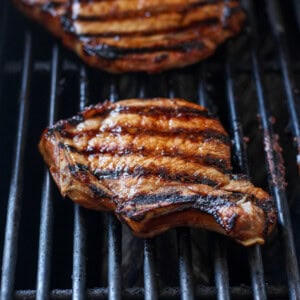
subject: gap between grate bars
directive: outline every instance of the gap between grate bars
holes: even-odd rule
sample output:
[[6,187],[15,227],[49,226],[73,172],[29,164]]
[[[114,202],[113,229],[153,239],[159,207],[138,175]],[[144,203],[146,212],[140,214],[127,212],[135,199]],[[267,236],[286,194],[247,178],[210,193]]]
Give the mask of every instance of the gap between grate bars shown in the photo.
[[19,107],[18,122],[16,134],[15,148],[13,164],[13,168],[10,186],[7,211],[4,243],[1,278],[1,287],[0,300],[9,300],[13,298],[13,293],[15,277],[15,270],[16,266],[18,242],[20,218],[21,218],[22,202],[21,196],[22,192],[23,175],[24,155],[26,144],[26,139],[28,124],[29,95],[31,74],[32,58],[32,37],[31,33],[27,31],[24,38],[24,59],[19,102]]

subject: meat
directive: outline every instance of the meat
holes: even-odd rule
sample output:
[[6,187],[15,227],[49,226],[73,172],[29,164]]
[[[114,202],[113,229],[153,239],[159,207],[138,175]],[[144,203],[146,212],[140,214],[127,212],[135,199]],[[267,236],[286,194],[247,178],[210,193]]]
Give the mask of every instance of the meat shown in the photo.
[[181,99],[156,98],[147,100],[133,99],[114,103],[108,102],[89,107],[74,117],[60,122],[45,130],[40,141],[39,148],[62,195],[68,197],[88,209],[112,211],[131,228],[136,235],[142,237],[151,237],[176,226],[188,226],[204,228],[227,235],[243,245],[248,246],[256,243],[263,244],[267,235],[271,232],[276,222],[276,212],[272,198],[260,188],[254,187],[250,181],[244,176],[232,174],[230,143],[228,135],[218,120],[213,117],[205,108]]
[[183,67],[197,62],[211,55],[222,42],[240,32],[245,16],[238,0],[107,0],[103,1],[45,0],[14,0],[18,7],[29,16],[42,24],[50,31],[62,40],[65,45],[77,53],[84,61],[90,65],[110,72],[117,73],[133,71],[159,72],[171,68]]

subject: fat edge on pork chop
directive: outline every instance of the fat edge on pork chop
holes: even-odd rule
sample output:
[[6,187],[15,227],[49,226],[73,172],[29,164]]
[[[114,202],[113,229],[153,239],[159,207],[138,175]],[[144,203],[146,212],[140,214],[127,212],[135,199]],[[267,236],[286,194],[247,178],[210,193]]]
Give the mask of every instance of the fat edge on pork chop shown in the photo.
[[70,119],[60,121],[43,132],[39,147],[40,151],[62,195],[89,209],[112,211],[118,218],[129,226],[135,235],[142,237],[151,237],[178,226],[189,226],[203,228],[221,233],[246,246],[263,243],[276,224],[276,211],[273,199],[262,189],[254,186],[245,176],[232,174],[230,139],[220,122],[203,107],[180,99],[155,98],[146,100],[136,99],[125,100],[114,103],[108,102],[91,106]]

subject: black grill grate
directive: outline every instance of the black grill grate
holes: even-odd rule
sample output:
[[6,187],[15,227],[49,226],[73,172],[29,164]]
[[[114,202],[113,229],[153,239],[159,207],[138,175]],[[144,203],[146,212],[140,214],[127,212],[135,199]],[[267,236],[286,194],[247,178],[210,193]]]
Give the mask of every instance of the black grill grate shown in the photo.
[[[0,15],[0,84],[1,126],[5,123],[11,125],[1,130],[1,134],[12,136],[15,140],[15,147],[9,137],[4,139],[8,146],[1,150],[1,178],[2,182],[0,208],[0,253],[3,249],[1,279],[1,299],[86,299],[122,299],[179,299],[231,299],[300,299],[299,269],[288,203],[295,209],[295,214],[299,216],[299,204],[291,203],[290,198],[300,199],[297,187],[300,150],[299,95],[295,82],[299,75],[300,58],[290,53],[299,51],[299,11],[287,18],[287,12],[299,7],[297,0],[279,4],[278,0],[269,0],[253,2],[245,0],[244,4],[248,14],[249,30],[236,40],[228,43],[212,58],[196,66],[160,75],[134,75],[115,76],[88,69],[69,53],[62,49],[39,29],[23,20],[5,0]],[[274,241],[265,247],[256,246],[245,250],[214,234],[209,234],[207,248],[211,249],[213,277],[206,285],[196,280],[193,273],[192,236],[190,229],[177,229],[172,241],[177,241],[167,251],[178,254],[178,265],[172,266],[171,273],[178,273],[177,284],[165,285],[158,271],[159,254],[157,247],[164,237],[144,241],[141,250],[143,254],[143,272],[134,285],[125,283],[122,265],[123,260],[122,251],[124,230],[114,216],[102,213],[94,214],[74,205],[74,211],[70,213],[71,203],[66,204],[60,199],[49,175],[39,159],[31,164],[40,169],[40,173],[28,169],[27,154],[35,151],[38,135],[46,125],[53,123],[61,117],[66,117],[89,104],[106,97],[113,101],[134,96],[147,97],[155,96],[188,97],[200,104],[217,111],[222,121],[232,134],[235,170],[256,177],[251,164],[255,159],[245,143],[244,132],[249,130],[244,119],[248,117],[260,140],[258,147],[264,150],[263,168],[262,179],[255,179],[261,184],[268,180],[270,190],[276,202],[279,214],[279,229]],[[254,95],[248,115],[242,100],[244,83],[235,74],[250,81],[252,75]],[[272,102],[281,89],[285,95],[282,117],[288,124],[278,120],[278,124],[273,122],[273,114],[280,117]],[[98,243],[89,234],[93,225],[89,222],[100,219],[97,225],[105,223],[97,233],[102,235],[101,245],[94,252],[90,249]],[[57,198],[67,211],[62,214],[73,215],[73,233],[56,206]],[[73,240],[73,252],[57,252],[65,235],[67,243]],[[28,200],[28,195],[34,198],[36,193],[30,194],[27,190],[35,186],[41,193],[41,204]],[[90,264],[98,261],[107,274],[91,274],[95,269]],[[281,78],[282,87],[269,84],[268,75]],[[13,110],[11,114],[17,123],[15,127],[5,114],[10,107],[18,108],[18,113]],[[274,267],[267,264],[270,255],[279,266],[274,275]],[[19,102],[15,103],[15,87],[20,79]],[[39,222],[27,218],[31,214],[41,217]],[[40,94],[46,95],[50,99],[33,100]],[[299,231],[294,223],[295,237],[299,242]],[[75,99],[65,100],[66,94],[78,98],[76,106]],[[246,275],[237,276],[232,273],[242,270]],[[35,235],[30,235],[30,226],[34,226]],[[281,250],[272,250],[277,241]],[[56,270],[65,271],[65,275],[55,274]],[[284,148],[281,153],[279,143],[282,139]],[[30,137],[34,126],[36,139]],[[17,46],[20,40],[24,40],[24,47]],[[293,135],[286,134],[286,124]],[[26,263],[22,259],[22,255],[31,261]],[[9,159],[14,164],[10,172]],[[274,95],[269,93],[270,88],[276,91]],[[284,183],[284,176],[288,181],[288,188]],[[247,54],[239,59],[241,51]],[[12,26],[16,21],[20,28]],[[37,255],[29,253],[33,248]],[[49,103],[48,109],[44,108],[45,103]],[[279,268],[285,266],[285,273]],[[10,149],[15,153],[11,158]],[[283,162],[287,169],[284,174]],[[60,255],[60,260],[52,257]],[[27,271],[31,278],[26,279]],[[268,40],[271,32],[273,39]],[[136,261],[131,261],[132,268]]]

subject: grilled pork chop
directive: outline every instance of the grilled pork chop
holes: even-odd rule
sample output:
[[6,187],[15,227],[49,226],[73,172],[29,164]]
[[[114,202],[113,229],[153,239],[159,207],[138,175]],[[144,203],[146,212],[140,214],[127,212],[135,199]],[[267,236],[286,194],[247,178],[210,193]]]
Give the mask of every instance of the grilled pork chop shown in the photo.
[[219,44],[240,32],[245,17],[238,0],[107,0],[101,1],[91,0],[87,1],[63,0],[14,0],[18,7],[29,16],[41,23],[53,33],[60,38],[66,46],[74,50],[87,64],[115,73],[135,71],[157,72],[176,67],[181,67],[195,63],[207,57],[213,53]]
[[242,176],[233,175],[230,159],[230,139],[221,124],[205,108],[183,100],[158,98],[150,100],[131,99],[113,103],[108,102],[89,107],[71,119],[61,121],[44,131],[40,142],[39,148],[62,195],[67,197],[87,208],[112,211],[131,228],[136,235],[143,237],[151,237],[176,226],[190,226],[204,228],[224,234],[247,246],[256,243],[263,244],[266,236],[270,233],[276,222],[276,214],[273,201],[269,195],[261,189],[253,186],[249,180]]

